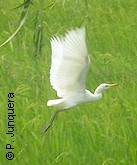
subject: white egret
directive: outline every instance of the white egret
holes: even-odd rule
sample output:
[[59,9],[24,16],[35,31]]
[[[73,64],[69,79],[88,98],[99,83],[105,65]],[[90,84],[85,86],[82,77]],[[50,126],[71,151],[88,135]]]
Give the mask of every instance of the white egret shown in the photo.
[[55,37],[51,39],[52,59],[51,67],[50,72],[50,80],[51,84],[56,91],[59,98],[60,99],[50,100],[47,102],[47,106],[57,106],[59,109],[53,115],[51,120],[47,126],[43,129],[43,132],[47,131],[52,124],[57,114],[62,111],[73,107],[78,105],[82,103],[90,102],[98,100],[102,98],[102,92],[108,89],[117,85],[118,84],[108,84],[104,83],[99,85],[96,89],[94,93],[92,93],[88,90],[86,88],[86,78],[90,65],[90,59],[88,55],[85,38],[85,28],[76,28],[78,29],[71,30],[66,33],[65,37]]

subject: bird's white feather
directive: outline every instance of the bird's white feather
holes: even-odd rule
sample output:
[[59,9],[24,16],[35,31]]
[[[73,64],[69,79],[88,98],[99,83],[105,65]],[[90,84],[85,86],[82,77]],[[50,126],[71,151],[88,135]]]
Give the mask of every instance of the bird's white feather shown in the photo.
[[85,28],[81,28],[79,29],[72,30],[67,33],[64,38],[59,38],[59,37],[51,39],[52,59],[52,61],[50,73],[50,78],[51,84],[55,90],[56,90],[59,97],[63,97],[71,95],[73,93],[85,92],[85,86],[86,76],[89,68],[90,62],[90,61],[87,50],[85,38]]
[[53,115],[48,125],[44,128],[44,132],[48,130],[51,126],[57,114],[62,111],[73,107],[83,103],[94,101],[96,101],[102,98],[102,95],[103,91],[108,89],[117,85],[118,84],[108,84],[104,83],[99,85],[96,89],[94,93],[92,93],[88,90],[85,89],[86,76],[89,68],[90,62],[89,56],[88,56],[86,44],[85,39],[85,29],[83,28],[77,28],[77,29],[69,31],[68,32],[65,36],[64,38],[59,38],[59,37],[51,39],[52,59],[52,61],[50,73],[50,80],[51,84],[56,91],[58,96],[63,98],[58,99],[50,100],[48,100],[47,105],[48,106],[56,106],[59,108]]

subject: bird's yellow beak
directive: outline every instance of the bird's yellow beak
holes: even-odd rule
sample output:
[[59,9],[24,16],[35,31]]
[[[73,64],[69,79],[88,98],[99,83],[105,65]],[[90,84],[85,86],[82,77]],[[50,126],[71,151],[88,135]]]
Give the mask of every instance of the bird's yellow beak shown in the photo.
[[110,87],[113,87],[119,85],[117,84],[109,84]]

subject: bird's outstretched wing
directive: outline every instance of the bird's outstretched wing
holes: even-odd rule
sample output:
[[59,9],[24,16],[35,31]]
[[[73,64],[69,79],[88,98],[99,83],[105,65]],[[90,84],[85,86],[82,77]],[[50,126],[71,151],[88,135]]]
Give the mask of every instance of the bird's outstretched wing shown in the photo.
[[50,73],[50,80],[51,84],[56,91],[58,96],[61,97],[69,96],[69,94],[81,92],[85,92],[85,90],[86,76],[89,68],[90,62],[90,61],[87,50],[85,38],[85,28],[76,28],[78,29],[68,31],[64,38],[59,38],[59,37],[51,39],[52,59],[52,61]]

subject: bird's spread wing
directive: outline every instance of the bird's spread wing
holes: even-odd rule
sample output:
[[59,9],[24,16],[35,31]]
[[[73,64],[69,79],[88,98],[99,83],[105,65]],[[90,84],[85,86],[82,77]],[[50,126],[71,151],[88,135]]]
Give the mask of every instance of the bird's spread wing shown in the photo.
[[90,62],[90,61],[87,50],[85,39],[85,28],[81,28],[79,29],[71,30],[66,34],[64,38],[52,38],[51,41],[52,57],[52,61],[50,73],[50,80],[51,84],[56,91],[57,91],[57,95],[60,97],[64,97],[76,92],[84,92],[85,90],[86,76],[89,68]]

